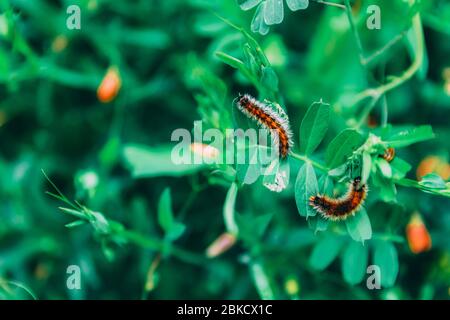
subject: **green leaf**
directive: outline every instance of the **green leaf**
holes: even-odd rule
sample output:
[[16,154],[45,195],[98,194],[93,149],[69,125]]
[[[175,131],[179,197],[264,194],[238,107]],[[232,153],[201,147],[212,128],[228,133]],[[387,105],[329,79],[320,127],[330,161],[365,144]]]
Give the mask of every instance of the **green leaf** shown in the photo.
[[171,198],[170,189],[166,188],[163,192],[160,198],[158,206],[158,221],[161,228],[165,231],[166,235],[169,240],[176,240],[182,235],[185,230],[185,226],[182,224],[175,221],[174,216],[172,209],[172,205]]
[[364,207],[363,207],[357,212],[356,212],[354,216],[350,216],[347,220],[345,220],[347,230],[352,239],[356,241],[364,243],[365,240],[371,239],[372,235],[372,230],[370,220]]
[[432,173],[424,176],[419,182],[420,185],[428,188],[437,189],[446,189],[446,184],[444,180],[438,175],[434,173]]
[[245,64],[240,60],[232,56],[220,51],[219,51],[215,53],[216,57],[220,59],[223,62],[236,69],[240,70],[243,68],[245,68]]
[[266,0],[264,7],[264,20],[267,25],[269,25],[278,24],[282,22],[284,17],[283,0]]
[[422,125],[424,126],[403,128],[402,130],[395,132],[388,137],[385,141],[388,145],[394,148],[398,148],[407,146],[415,143],[432,139],[435,137],[431,126],[427,125]]
[[304,9],[308,8],[309,4],[309,0],[286,0],[288,6],[291,11],[295,11]]
[[275,72],[272,67],[268,66],[269,67],[262,67],[261,83],[268,89],[272,91],[278,91],[278,78]]
[[[316,234],[319,231],[324,231],[328,228],[329,220],[322,217],[323,216],[319,214],[317,215],[308,219],[308,224],[311,230],[312,228]],[[319,180],[318,182],[319,188],[321,194],[325,194],[331,197],[333,196],[334,185],[333,180],[330,176],[326,175],[322,175]]]
[[328,128],[329,124],[330,114],[330,106],[321,102],[314,102],[308,109],[301,123],[300,134],[300,151],[306,155],[310,155],[317,147],[320,143],[324,137]]
[[355,130],[351,129],[345,129],[338,134],[330,143],[326,151],[326,163],[330,169],[335,168],[344,163],[353,152],[355,150],[362,145],[363,141],[363,137]]
[[[172,160],[172,152],[173,146],[166,146],[154,148],[141,145],[130,144],[124,147],[122,153],[125,164],[130,170],[134,178],[166,176],[182,176],[191,174],[200,170],[205,166],[202,164],[175,164]],[[190,150],[187,148],[186,152],[190,154]]]
[[406,176],[406,175],[411,169],[412,168],[410,164],[398,157],[395,157],[390,163],[390,165],[392,169],[392,174],[393,178],[398,179],[400,179]]
[[311,267],[317,270],[323,270],[329,266],[335,259],[338,255],[344,243],[341,238],[333,236],[326,236],[317,242],[312,251],[311,255],[309,259],[309,263]]
[[322,175],[320,179],[319,180],[319,188],[321,193],[324,194],[329,195],[327,196],[333,197],[334,185],[333,180],[330,176],[326,175]]
[[242,240],[248,243],[255,244],[253,243],[259,242],[261,237],[262,237],[273,217],[273,213],[269,213],[256,216],[252,214],[238,215],[236,217],[237,223],[239,230],[239,235]]
[[88,219],[88,217],[84,212],[63,207],[59,207],[59,209],[65,212],[81,219]]
[[381,158],[377,158],[375,161],[375,163],[377,167],[380,172],[385,178],[390,179],[392,176],[392,170],[390,165],[386,160]]
[[78,226],[86,224],[88,222],[85,220],[77,220],[70,223],[66,224],[65,223],[65,227],[69,228],[73,228]]
[[385,178],[381,173],[379,170],[374,176],[373,174],[372,180],[375,186],[379,187],[379,197],[385,202],[396,202],[396,197],[397,191],[394,182],[390,179]]
[[368,248],[360,243],[356,242],[350,242],[343,254],[342,259],[342,271],[344,279],[348,284],[354,285],[362,281],[366,273],[368,258]]
[[238,4],[242,10],[246,11],[251,9],[258,5],[262,0],[238,0]]
[[392,287],[395,283],[398,274],[399,268],[398,258],[397,251],[394,245],[389,241],[377,241],[375,245],[374,258],[374,264],[380,268],[381,274],[381,283],[382,287]]
[[239,230],[236,222],[235,215],[235,205],[238,189],[238,187],[236,183],[232,183],[227,193],[223,209],[223,213],[225,225],[228,232],[232,234],[237,235]]
[[262,264],[258,262],[252,262],[250,266],[251,275],[258,293],[261,299],[268,300],[274,300],[276,296],[271,286],[270,279],[265,270]]
[[236,176],[239,182],[243,184],[252,184],[257,181],[261,174],[261,165],[259,159],[259,148],[256,144],[247,148],[238,148],[238,152],[244,152],[246,157],[244,163],[236,163]]
[[295,198],[297,207],[299,212],[301,216],[307,217],[316,215],[316,211],[309,205],[309,197],[318,193],[318,184],[315,172],[313,167],[310,162],[306,162],[300,169],[298,173],[295,185]]

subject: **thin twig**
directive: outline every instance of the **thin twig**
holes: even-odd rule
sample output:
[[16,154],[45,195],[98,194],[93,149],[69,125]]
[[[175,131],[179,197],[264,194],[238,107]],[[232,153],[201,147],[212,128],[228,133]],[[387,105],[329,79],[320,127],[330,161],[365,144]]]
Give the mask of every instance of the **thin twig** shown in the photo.
[[321,164],[311,159],[304,155],[296,154],[298,153],[291,152],[290,155],[291,156],[296,159],[304,162],[308,162],[311,163],[312,166],[322,171],[327,172],[328,170],[328,168]]
[[326,1],[318,0],[311,0],[317,3],[326,5],[340,8],[341,9],[346,10],[346,7],[344,5],[336,3]]

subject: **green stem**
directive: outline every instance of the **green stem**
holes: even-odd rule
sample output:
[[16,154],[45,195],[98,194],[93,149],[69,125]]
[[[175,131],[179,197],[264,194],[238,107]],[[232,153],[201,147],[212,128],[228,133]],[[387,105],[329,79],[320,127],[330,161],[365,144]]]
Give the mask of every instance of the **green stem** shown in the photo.
[[383,96],[383,97],[381,113],[381,127],[383,128],[387,126],[388,120],[388,109],[386,95]]
[[29,289],[24,285],[20,283],[15,281],[11,281],[3,280],[0,279],[0,286],[4,287],[12,285],[25,291],[27,294],[31,296],[33,300],[38,300],[37,296]]
[[435,195],[447,197],[450,197],[450,192],[448,188],[446,189],[437,189],[429,188],[420,184],[416,181],[411,179],[403,178],[401,179],[393,179],[393,182],[398,185],[405,187],[415,188],[428,193]]
[[[412,26],[416,40],[417,53],[412,64],[402,75],[398,76],[391,76],[389,82],[376,88],[370,88],[365,90],[357,95],[351,105],[355,105],[366,99],[370,97],[377,100],[383,95],[401,85],[413,77],[413,76],[420,68],[423,63],[424,55],[424,42],[421,19],[418,12],[413,18],[413,24]],[[414,3],[414,0],[410,0],[410,4]],[[346,0],[347,4],[348,0]]]
[[364,52],[361,39],[355,25],[352,14],[352,9],[349,0],[345,0],[346,13],[349,21],[351,30],[357,46],[360,61],[361,65],[365,65],[365,61]]
[[289,155],[296,159],[304,162],[308,162],[312,164],[313,166],[314,167],[322,171],[327,172],[328,170],[329,169],[325,166],[309,158],[305,155],[302,155],[292,152]]
[[311,0],[317,3],[326,5],[340,8],[344,10],[347,8],[344,5],[332,2],[325,1],[321,0]]

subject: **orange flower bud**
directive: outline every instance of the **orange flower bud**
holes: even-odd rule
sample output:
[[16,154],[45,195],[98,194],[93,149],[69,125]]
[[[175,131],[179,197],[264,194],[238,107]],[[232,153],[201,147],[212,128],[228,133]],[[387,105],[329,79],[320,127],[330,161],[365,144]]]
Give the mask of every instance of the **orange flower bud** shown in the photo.
[[61,52],[66,48],[68,44],[68,40],[66,36],[62,35],[58,35],[53,41],[51,47],[53,52],[57,53]]
[[420,213],[414,213],[411,218],[406,228],[406,233],[409,246],[411,251],[416,254],[426,251],[430,249],[432,245],[432,241],[429,233],[419,214]]
[[444,90],[446,94],[450,96],[450,81],[446,81],[448,82],[445,82],[444,86]]
[[219,155],[220,153],[218,149],[210,145],[195,142],[190,145],[190,148],[192,152],[201,156],[206,157],[212,159],[216,159]]
[[207,248],[206,253],[206,254],[208,258],[213,258],[218,256],[229,250],[235,243],[237,239],[235,235],[234,235],[230,233],[226,232],[222,234]]
[[367,126],[370,128],[376,128],[378,125],[378,123],[376,119],[373,115],[369,115],[367,119]]
[[102,81],[97,90],[97,96],[99,100],[103,103],[107,103],[112,101],[117,95],[121,87],[121,80],[118,68],[112,65],[107,71]]
[[416,175],[418,180],[419,180],[424,176],[430,173],[435,173],[442,177],[444,180],[448,180],[450,177],[450,165],[439,157],[437,156],[428,156],[422,160],[419,165],[416,171]]
[[161,254],[157,254],[153,261],[152,262],[147,272],[147,277],[145,285],[145,291],[147,292],[151,291],[155,288],[156,284],[156,270],[160,264],[161,260]]

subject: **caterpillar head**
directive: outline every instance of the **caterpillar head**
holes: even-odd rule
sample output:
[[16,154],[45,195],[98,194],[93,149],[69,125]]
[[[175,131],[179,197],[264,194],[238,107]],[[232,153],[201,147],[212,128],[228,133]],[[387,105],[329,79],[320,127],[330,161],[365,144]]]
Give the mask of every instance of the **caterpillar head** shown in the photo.
[[354,188],[357,190],[360,190],[362,188],[361,181],[361,177],[359,176],[355,178],[354,177],[353,184],[352,182]]

